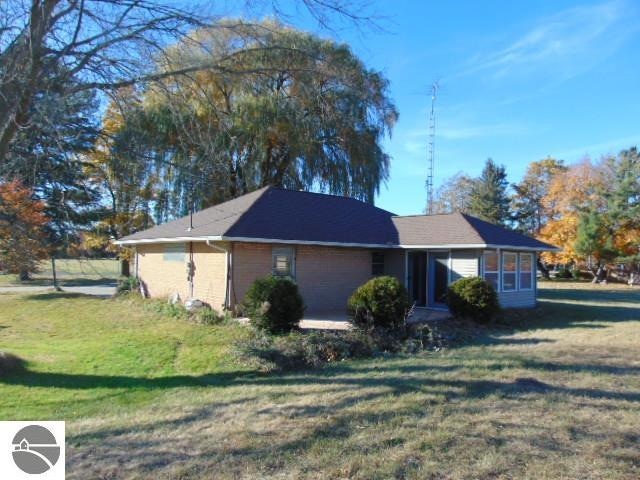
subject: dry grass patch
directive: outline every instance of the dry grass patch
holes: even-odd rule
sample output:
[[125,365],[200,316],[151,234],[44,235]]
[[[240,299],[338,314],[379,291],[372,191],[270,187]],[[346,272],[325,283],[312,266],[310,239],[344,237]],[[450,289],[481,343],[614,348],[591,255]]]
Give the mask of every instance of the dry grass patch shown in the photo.
[[[146,478],[165,479],[228,478],[481,479],[637,479],[640,475],[639,433],[640,415],[640,312],[639,291],[621,287],[562,284],[543,285],[540,308],[520,316],[527,328],[492,330],[477,342],[460,348],[411,356],[345,362],[325,369],[285,375],[269,375],[223,371],[188,376],[194,383],[167,381],[177,373],[167,373],[163,384],[150,392],[150,399],[116,411],[96,412],[68,417],[68,478]],[[55,401],[57,388],[50,388],[48,401]]]

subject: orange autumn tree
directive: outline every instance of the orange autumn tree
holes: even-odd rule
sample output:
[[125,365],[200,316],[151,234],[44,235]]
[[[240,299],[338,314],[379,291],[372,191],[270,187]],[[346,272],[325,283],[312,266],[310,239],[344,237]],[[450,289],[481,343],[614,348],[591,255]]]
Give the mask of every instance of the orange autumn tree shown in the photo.
[[583,214],[589,212],[603,212],[606,207],[606,201],[602,195],[605,185],[605,177],[602,165],[593,163],[588,157],[581,162],[570,166],[567,170],[556,174],[550,184],[549,189],[542,202],[548,214],[548,222],[541,228],[538,238],[543,241],[561,248],[561,252],[545,252],[541,256],[545,262],[552,263],[570,264],[582,259],[575,249],[578,225]]
[[44,212],[46,206],[42,201],[32,200],[32,190],[23,186],[19,181],[15,180],[10,182],[0,183],[0,269],[6,272],[19,275],[20,280],[28,280],[31,274],[37,272],[40,261],[46,258],[48,254],[46,238],[44,227],[48,224],[48,219]]

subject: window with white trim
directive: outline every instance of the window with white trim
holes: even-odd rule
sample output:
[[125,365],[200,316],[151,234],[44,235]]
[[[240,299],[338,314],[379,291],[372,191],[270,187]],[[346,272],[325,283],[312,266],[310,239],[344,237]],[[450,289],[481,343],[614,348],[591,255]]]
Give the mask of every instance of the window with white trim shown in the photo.
[[486,251],[483,255],[483,277],[487,282],[493,286],[496,291],[499,291],[499,259],[498,255],[496,251]]
[[186,245],[183,243],[178,243],[176,244],[165,244],[163,256],[163,260],[169,262],[184,262],[185,260]]
[[533,290],[533,270],[534,272],[533,263],[533,254],[529,253],[521,253],[520,256],[519,283],[520,290]]
[[291,247],[274,247],[272,250],[272,271],[273,275],[295,277],[295,268],[294,249]]
[[513,291],[517,290],[517,253],[504,252],[502,255],[502,291]]

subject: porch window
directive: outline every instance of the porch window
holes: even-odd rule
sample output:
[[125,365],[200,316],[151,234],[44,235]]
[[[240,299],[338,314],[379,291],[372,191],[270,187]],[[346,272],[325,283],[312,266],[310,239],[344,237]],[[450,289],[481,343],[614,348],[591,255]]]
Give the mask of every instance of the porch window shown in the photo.
[[496,251],[488,251],[484,252],[483,259],[483,276],[485,280],[493,286],[496,291],[499,291],[499,257]]
[[272,249],[272,274],[280,276],[287,276],[294,277],[295,275],[294,260],[294,249],[290,247],[281,247],[275,248]]
[[502,291],[515,291],[517,288],[516,280],[517,282],[517,253],[503,253],[502,278]]
[[520,253],[520,261],[519,280],[520,290],[531,290],[533,283],[532,279],[533,271],[533,255],[530,253]]
[[185,254],[186,248],[184,243],[179,243],[177,244],[165,244],[164,249],[163,260],[167,262],[185,262]]
[[384,275],[385,271],[385,257],[383,252],[372,252],[372,275],[375,276]]

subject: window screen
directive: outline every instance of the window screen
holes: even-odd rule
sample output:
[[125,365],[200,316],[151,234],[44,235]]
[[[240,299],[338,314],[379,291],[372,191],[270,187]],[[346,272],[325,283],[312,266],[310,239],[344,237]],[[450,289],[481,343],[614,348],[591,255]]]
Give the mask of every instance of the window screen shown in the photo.
[[484,259],[483,264],[484,265],[483,272],[483,276],[485,280],[493,286],[496,291],[499,291],[499,258],[497,252],[493,251],[484,252],[483,259]]
[[533,287],[533,255],[529,253],[520,254],[520,274],[519,272],[520,280],[520,290],[531,290]]
[[273,274],[283,276],[289,276],[294,277],[294,252],[292,248],[277,247],[279,248],[273,248],[272,253],[272,270]]
[[502,291],[515,291],[517,288],[516,282],[517,280],[517,254],[513,253],[507,253],[503,253],[502,276]]

